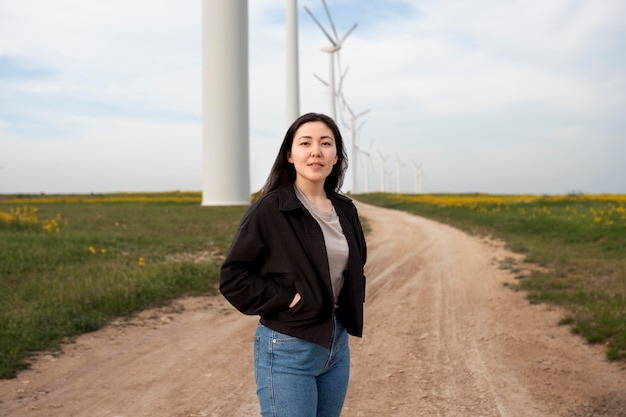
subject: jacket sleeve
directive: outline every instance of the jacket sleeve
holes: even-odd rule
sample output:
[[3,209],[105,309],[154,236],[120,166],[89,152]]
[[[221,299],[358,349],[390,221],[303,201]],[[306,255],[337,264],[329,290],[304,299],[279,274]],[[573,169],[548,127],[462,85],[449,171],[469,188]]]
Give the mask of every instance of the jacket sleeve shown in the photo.
[[356,228],[358,235],[358,239],[361,253],[362,263],[364,267],[367,260],[367,246],[365,238],[364,233],[357,210],[355,209],[356,224]]
[[268,251],[262,240],[245,229],[240,227],[232,242],[231,247],[221,268],[219,285],[220,291],[229,302],[242,313],[250,315],[267,315],[275,311],[287,309],[295,296],[295,291],[280,285],[270,277],[262,276],[261,272],[265,263]]
[[367,260],[367,246],[362,225],[360,221],[360,218],[357,211],[355,206],[356,229],[357,231],[357,238],[359,243],[359,247],[361,255],[362,269],[361,268],[362,273],[361,273],[363,281],[363,302],[365,302],[366,288],[366,282],[367,280],[363,270]]

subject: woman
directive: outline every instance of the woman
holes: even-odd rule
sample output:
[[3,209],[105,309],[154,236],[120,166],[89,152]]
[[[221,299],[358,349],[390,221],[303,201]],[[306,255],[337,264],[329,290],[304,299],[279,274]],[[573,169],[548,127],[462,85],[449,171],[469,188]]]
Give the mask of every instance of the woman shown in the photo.
[[298,118],[288,129],[269,176],[259,198],[244,215],[221,270],[220,291],[241,313],[261,316],[256,332],[254,347],[254,371],[262,416],[283,417],[339,417],[348,387],[350,364],[348,334],[362,337],[365,284],[363,269],[366,259],[366,244],[357,211],[350,199],[338,193],[347,167],[344,144],[338,128],[331,118],[323,114],[309,113]]

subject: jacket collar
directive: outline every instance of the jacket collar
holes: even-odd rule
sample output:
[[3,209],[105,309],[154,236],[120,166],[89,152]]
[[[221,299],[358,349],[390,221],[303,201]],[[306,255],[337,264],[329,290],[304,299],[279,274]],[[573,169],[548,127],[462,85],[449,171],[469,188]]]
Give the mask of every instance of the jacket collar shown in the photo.
[[[329,272],[328,261],[323,233],[320,227],[312,216],[295,215],[297,216],[287,215],[287,219],[301,244],[314,269],[317,273],[329,294],[332,294],[332,286]],[[327,196],[333,203],[350,249],[350,258],[355,256],[352,248],[358,248],[352,221],[350,221],[351,216],[349,203],[352,199],[331,191]],[[279,210],[284,213],[297,211],[304,212],[305,208],[296,195],[293,184],[289,184],[277,190]]]
[[297,197],[292,183],[288,185],[284,186],[277,190],[279,203],[279,211],[290,211],[300,209],[304,207]]

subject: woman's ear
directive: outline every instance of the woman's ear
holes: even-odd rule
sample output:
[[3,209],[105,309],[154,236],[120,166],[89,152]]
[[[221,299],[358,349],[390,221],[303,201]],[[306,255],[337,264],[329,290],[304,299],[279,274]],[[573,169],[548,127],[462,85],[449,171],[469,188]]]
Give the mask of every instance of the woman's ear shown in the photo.
[[287,154],[287,160],[288,162],[293,164],[293,160],[291,156],[291,151],[288,151]]

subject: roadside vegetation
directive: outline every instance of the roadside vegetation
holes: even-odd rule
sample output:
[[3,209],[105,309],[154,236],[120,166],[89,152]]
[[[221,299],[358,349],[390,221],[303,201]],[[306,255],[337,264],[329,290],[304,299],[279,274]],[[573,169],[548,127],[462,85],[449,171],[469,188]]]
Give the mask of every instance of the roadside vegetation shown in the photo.
[[[246,207],[201,207],[201,193],[156,193],[46,196],[42,195],[0,196],[0,378],[10,378],[27,367],[29,359],[36,352],[57,350],[65,342],[82,333],[99,329],[113,320],[151,307],[160,306],[180,296],[216,294],[219,267]],[[544,267],[520,276],[515,289],[526,291],[531,302],[558,304],[570,312],[562,321],[590,342],[606,344],[607,357],[616,361],[626,357],[626,196],[571,195],[567,196],[421,195],[367,194],[355,196],[359,201],[413,213],[452,225],[473,234],[492,236],[504,240],[511,250],[526,255],[526,261]],[[515,269],[521,266],[512,264],[505,267]]]
[[216,293],[216,285],[221,258],[227,250],[245,207],[202,207],[200,193],[130,194],[65,196],[0,196],[0,378],[13,378],[19,370],[27,367],[29,358],[34,352],[55,350],[64,342],[79,334],[99,329],[114,319],[165,303],[180,296]]
[[[526,195],[508,195],[504,196],[476,194],[460,195],[428,195],[375,193],[355,196],[360,202],[405,211],[451,225],[474,235],[495,237],[504,241],[510,250],[525,255],[525,262],[542,267],[532,268],[525,274],[520,273],[514,289],[526,291],[529,300],[534,303],[546,303],[561,306],[568,312],[560,324],[571,326],[572,331],[584,337],[589,343],[605,345],[607,358],[611,360],[626,360],[626,195],[591,195],[579,194],[552,196]],[[515,271],[521,267],[510,260],[505,267]]]

